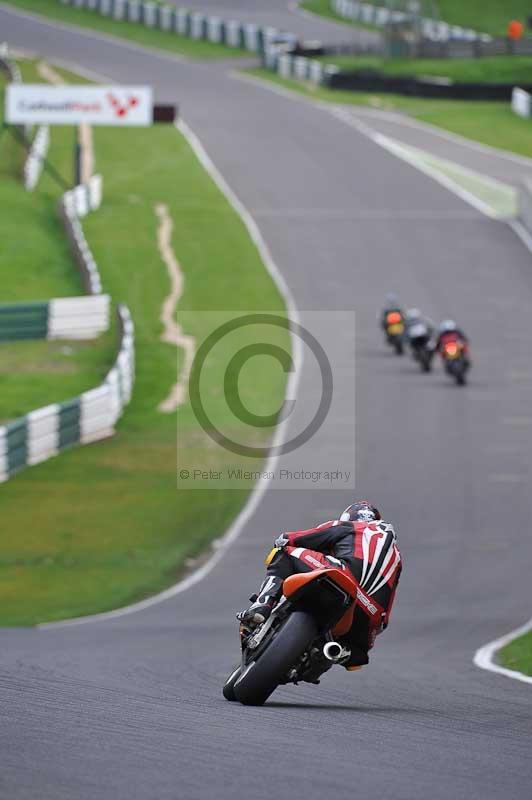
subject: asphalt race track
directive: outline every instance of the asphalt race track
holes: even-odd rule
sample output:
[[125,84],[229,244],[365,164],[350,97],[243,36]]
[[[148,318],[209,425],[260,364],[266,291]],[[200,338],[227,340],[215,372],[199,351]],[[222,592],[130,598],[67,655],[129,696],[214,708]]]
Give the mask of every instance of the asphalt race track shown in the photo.
[[[346,491],[267,491],[243,536],[204,582],[160,605],[113,621],[45,631],[3,630],[0,634],[0,797],[4,800],[197,800],[207,798],[392,797],[396,800],[529,800],[532,795],[532,692],[530,686],[476,669],[471,661],[475,649],[530,617],[531,542],[532,364],[530,353],[531,254],[506,224],[490,220],[329,113],[233,78],[230,67],[184,62],[24,18],[1,7],[0,38],[48,57],[61,57],[125,83],[153,83],[159,101],[179,101],[183,115],[236,193],[251,211],[293,293],[304,323],[310,310],[327,310],[334,327],[335,310],[354,307],[357,314],[357,494],[373,498],[397,525],[405,566],[392,625],[378,643],[370,666],[356,675],[333,669],[319,686],[281,688],[264,708],[246,708],[223,700],[220,687],[238,655],[234,614],[256,587],[273,534],[334,517],[352,498]],[[375,322],[377,308],[390,288],[438,319],[451,315],[464,323],[472,338],[475,366],[468,389],[458,390],[441,374],[423,377],[408,359],[398,360],[385,350]],[[342,436],[316,451],[316,464],[341,456]],[[349,334],[338,328],[338,346],[348,359],[355,357]],[[348,390],[343,401],[347,412],[353,399]]]

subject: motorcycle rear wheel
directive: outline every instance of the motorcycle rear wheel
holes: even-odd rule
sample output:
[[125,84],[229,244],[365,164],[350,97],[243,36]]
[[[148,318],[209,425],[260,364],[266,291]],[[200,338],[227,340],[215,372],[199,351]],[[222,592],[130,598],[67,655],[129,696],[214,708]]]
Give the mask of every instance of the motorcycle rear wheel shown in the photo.
[[263,705],[317,634],[317,625],[311,616],[304,612],[293,612],[288,618],[268,647],[260,654],[256,661],[250,661],[234,684],[234,692],[236,699],[245,705]]

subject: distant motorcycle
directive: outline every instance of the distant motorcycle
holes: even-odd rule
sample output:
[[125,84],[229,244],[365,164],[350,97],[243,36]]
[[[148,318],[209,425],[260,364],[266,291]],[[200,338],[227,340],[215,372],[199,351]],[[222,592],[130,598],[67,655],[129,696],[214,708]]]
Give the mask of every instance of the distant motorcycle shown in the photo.
[[408,329],[408,339],[414,359],[419,363],[420,367],[423,372],[430,372],[432,365],[432,361],[434,353],[434,343],[432,340],[429,329],[425,323],[420,322],[413,325]]
[[466,376],[470,366],[469,360],[467,357],[465,345],[461,342],[457,340],[451,340],[443,344],[441,348],[441,355],[445,370],[449,375],[453,377],[458,385],[465,385],[466,381]]
[[262,705],[279,685],[300,682],[319,683],[319,677],[335,664],[340,664],[350,657],[350,651],[337,641],[337,637],[346,634],[352,624],[353,612],[357,603],[373,605],[371,599],[346,572],[335,567],[289,576],[283,582],[283,595],[266,622],[252,632],[242,632],[242,658],[224,684],[223,694],[226,699],[248,705]]
[[400,311],[394,310],[385,314],[383,325],[387,342],[387,343],[393,347],[398,355],[402,355],[404,351],[404,344],[405,324],[403,315]]

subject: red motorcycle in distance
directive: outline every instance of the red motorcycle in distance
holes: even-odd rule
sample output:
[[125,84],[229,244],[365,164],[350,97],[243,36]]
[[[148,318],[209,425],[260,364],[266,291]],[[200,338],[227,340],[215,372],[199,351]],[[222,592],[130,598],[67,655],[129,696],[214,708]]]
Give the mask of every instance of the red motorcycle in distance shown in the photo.
[[283,595],[266,622],[252,632],[243,635],[241,663],[235,668],[226,681],[223,688],[224,697],[230,701],[238,701],[246,705],[262,705],[279,685],[300,682],[319,683],[319,677],[335,664],[340,664],[349,658],[351,652],[336,640],[349,631],[357,604],[374,607],[373,601],[360,587],[352,576],[337,568],[327,568],[306,573],[292,575],[284,580]]
[[468,356],[468,348],[466,344],[458,339],[454,339],[443,342],[440,349],[440,353],[446,373],[454,378],[457,384],[463,386],[466,382],[466,376],[470,366],[470,362]]
[[386,313],[384,317],[383,324],[387,343],[393,347],[398,355],[402,355],[404,351],[404,343],[405,325],[403,315],[400,311],[394,310]]

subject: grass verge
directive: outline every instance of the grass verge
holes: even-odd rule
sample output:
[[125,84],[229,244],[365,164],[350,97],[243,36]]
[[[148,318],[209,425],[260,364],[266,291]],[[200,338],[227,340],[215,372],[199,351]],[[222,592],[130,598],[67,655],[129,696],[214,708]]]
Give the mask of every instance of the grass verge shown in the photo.
[[[106,182],[103,208],[86,220],[85,229],[102,274],[103,282],[115,301],[124,300],[131,309],[136,328],[137,381],[132,400],[114,438],[91,446],[74,449],[24,472],[0,488],[5,535],[0,539],[0,625],[22,625],[103,611],[141,598],[174,583],[185,563],[225,530],[248,496],[252,482],[242,488],[176,491],[176,414],[161,414],[156,408],[173,386],[182,352],[161,341],[160,308],[170,289],[167,271],[157,252],[155,203],[167,203],[174,225],[172,244],[185,275],[185,290],[179,308],[187,311],[187,331],[200,340],[209,327],[203,313],[228,309],[284,312],[284,304],[238,216],[202,168],[184,137],[172,126],[156,126],[150,129],[96,129],[95,138],[97,164]],[[286,376],[272,359],[254,358],[241,375],[242,403],[259,414],[281,406]],[[188,404],[180,410],[180,458],[195,458],[208,467],[221,468],[231,459],[202,433]],[[205,393],[222,403],[218,364],[206,364]],[[272,431],[253,432],[257,444],[265,444]],[[286,346],[286,336],[276,337]]]
[[[530,12],[530,3],[526,0],[466,0],[438,0],[437,5],[441,20],[449,23],[499,36],[505,35],[508,23],[512,19],[520,20],[525,24]],[[338,16],[332,9],[331,0],[306,0],[302,4],[302,8],[332,19],[360,27],[360,24]],[[429,0],[423,0],[420,4],[420,12],[422,16],[433,17],[433,3]],[[365,0],[369,3],[378,6],[386,5],[385,0]],[[396,8],[403,5],[395,3]]]
[[[0,140],[0,206],[6,211],[0,215],[0,273],[2,277],[1,302],[46,301],[54,297],[76,296],[83,294],[78,272],[72,260],[63,227],[56,212],[57,199],[62,190],[45,172],[33,193],[24,191],[21,176],[25,150],[9,133],[5,130]],[[115,353],[114,331],[110,331],[96,340],[87,342],[27,341],[0,344],[0,424],[47,404],[65,400],[99,384],[112,363]],[[65,179],[72,176],[73,162],[74,130],[67,127],[56,127],[53,131],[49,158]],[[21,62],[24,81],[40,82],[35,65],[30,62]],[[0,125],[2,125],[4,84],[0,84]]]
[[418,76],[445,77],[457,82],[494,82],[518,84],[532,84],[532,56],[500,56],[477,59],[387,59],[376,57],[357,57],[347,56],[323,56],[321,60],[347,71],[374,69],[387,76]]
[[165,50],[174,54],[194,59],[210,59],[234,57],[249,55],[246,51],[208,42],[195,40],[173,33],[145,27],[141,24],[114,20],[100,15],[93,11],[64,6],[57,0],[5,0],[6,4],[22,10],[27,10],[58,21],[78,25],[89,29],[123,38],[143,46]]
[[250,74],[315,100],[337,104],[368,106],[389,111],[400,111],[414,118],[487,145],[532,158],[532,124],[530,120],[519,117],[512,112],[509,103],[477,101],[474,105],[474,114],[470,102],[408,98],[397,95],[379,95],[328,89],[324,87],[316,87],[311,84],[282,78],[265,69],[255,69],[246,71]]
[[532,631],[513,641],[499,652],[499,661],[504,667],[524,673],[524,674],[532,676]]

